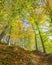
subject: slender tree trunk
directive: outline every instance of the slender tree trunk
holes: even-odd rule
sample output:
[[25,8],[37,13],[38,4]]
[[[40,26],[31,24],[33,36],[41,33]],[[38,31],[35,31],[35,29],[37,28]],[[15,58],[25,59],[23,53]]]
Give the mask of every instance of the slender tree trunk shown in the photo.
[[[10,45],[10,41],[9,43],[10,39],[10,35],[9,35],[7,43]],[[11,34],[11,28],[13,27],[10,27],[9,34]]]
[[37,41],[36,34],[35,32],[35,42],[36,50],[38,51]]
[[46,52],[43,40],[41,34],[41,33],[38,26],[37,21],[36,23],[37,29],[38,29],[41,41],[42,42],[43,52],[46,53]]
[[34,31],[35,37],[34,35],[35,39],[35,45],[37,52],[38,50],[37,41],[35,29],[34,28],[32,24],[32,27]]
[[5,26],[5,27],[1,34],[0,35],[0,42],[1,40],[5,34],[5,32],[8,26]]
[[51,21],[50,23],[52,24],[52,10],[50,13],[50,17]]

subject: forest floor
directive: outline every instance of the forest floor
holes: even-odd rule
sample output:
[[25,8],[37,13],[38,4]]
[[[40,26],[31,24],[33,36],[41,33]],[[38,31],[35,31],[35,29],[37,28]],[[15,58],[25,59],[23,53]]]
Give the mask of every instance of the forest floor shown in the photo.
[[37,51],[31,51],[33,52],[26,50],[25,50],[22,48],[14,46],[9,46],[4,44],[0,44],[0,65],[52,65],[52,54],[47,54],[45,55],[44,53]]

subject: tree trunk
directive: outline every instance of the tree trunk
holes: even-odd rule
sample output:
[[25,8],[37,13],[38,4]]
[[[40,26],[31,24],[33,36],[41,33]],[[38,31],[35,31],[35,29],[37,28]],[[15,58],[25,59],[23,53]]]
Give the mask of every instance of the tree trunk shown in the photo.
[[5,34],[5,32],[8,26],[5,26],[5,27],[1,34],[0,35],[0,42],[1,40]]
[[[8,36],[8,40],[7,42],[10,46],[9,40],[10,42],[10,35]],[[10,34],[11,34],[11,28],[13,27],[10,27],[9,34]]]
[[52,25],[52,10],[50,9],[49,15],[51,20],[50,22]]
[[35,45],[37,52],[38,50],[37,41],[36,37],[36,33],[34,28],[32,24],[33,31],[34,29],[35,39]]
[[35,42],[36,50],[38,51],[37,41],[36,36],[36,32],[35,35]]
[[41,41],[42,42],[43,52],[46,53],[46,52],[43,40],[41,34],[41,33],[38,26],[37,21],[36,23],[37,29],[38,29]]

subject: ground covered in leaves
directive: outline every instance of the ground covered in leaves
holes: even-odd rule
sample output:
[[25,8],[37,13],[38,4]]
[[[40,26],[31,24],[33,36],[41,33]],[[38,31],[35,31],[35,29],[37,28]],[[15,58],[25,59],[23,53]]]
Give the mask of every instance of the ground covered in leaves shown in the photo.
[[31,51],[33,52],[25,50],[22,48],[14,46],[10,46],[2,44],[0,44],[0,65],[52,65],[52,54],[49,54],[45,55],[45,54],[38,51]]

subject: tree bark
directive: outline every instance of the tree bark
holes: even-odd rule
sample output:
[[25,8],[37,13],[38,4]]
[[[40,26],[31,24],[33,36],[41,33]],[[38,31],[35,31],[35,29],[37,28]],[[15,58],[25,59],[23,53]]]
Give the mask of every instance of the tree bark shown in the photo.
[[42,42],[43,52],[46,53],[46,52],[43,40],[41,34],[41,33],[38,26],[37,21],[36,23],[37,29],[38,29],[41,41]]
[[5,34],[5,32],[8,26],[6,25],[4,29],[0,35],[0,42],[1,40]]
[[34,35],[35,39],[35,45],[37,52],[38,50],[37,41],[36,37],[36,33],[34,28],[32,24],[32,27],[34,31],[35,37]]
[[[7,42],[10,46],[9,40],[10,42],[10,35],[8,36],[8,40]],[[10,34],[11,34],[11,28],[13,27],[10,27],[9,34]]]
[[36,50],[38,51],[37,41],[36,36],[36,32],[35,35],[35,42]]

